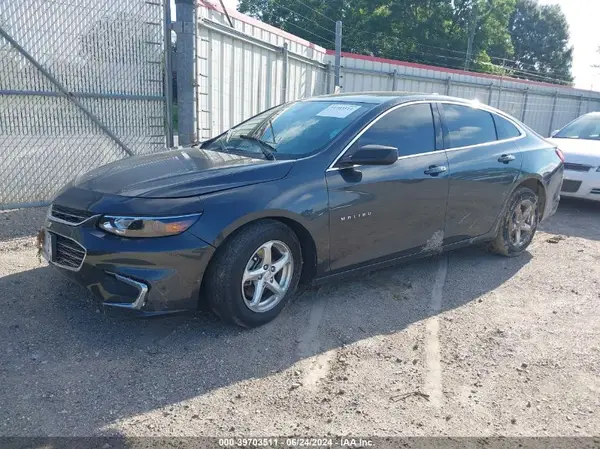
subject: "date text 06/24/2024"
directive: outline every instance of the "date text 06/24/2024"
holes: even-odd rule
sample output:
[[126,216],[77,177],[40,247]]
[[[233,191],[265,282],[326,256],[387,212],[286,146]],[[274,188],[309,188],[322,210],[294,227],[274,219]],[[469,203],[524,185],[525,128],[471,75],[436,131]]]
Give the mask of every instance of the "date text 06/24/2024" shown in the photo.
[[294,438],[283,438],[271,437],[269,438],[220,438],[217,444],[221,447],[276,447],[280,446],[285,447],[373,447],[373,441],[368,439],[358,438],[304,438],[292,437]]

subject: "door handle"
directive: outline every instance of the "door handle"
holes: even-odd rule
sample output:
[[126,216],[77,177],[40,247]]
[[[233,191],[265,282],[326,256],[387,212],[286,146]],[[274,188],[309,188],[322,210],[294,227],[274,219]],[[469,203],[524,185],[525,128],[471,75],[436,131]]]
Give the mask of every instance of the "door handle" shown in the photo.
[[507,164],[511,161],[515,160],[515,156],[510,154],[503,154],[498,158],[498,162],[501,162]]
[[430,165],[429,168],[424,171],[424,175],[425,174],[432,176],[436,176],[439,174],[447,171],[447,167],[446,166],[442,166]]

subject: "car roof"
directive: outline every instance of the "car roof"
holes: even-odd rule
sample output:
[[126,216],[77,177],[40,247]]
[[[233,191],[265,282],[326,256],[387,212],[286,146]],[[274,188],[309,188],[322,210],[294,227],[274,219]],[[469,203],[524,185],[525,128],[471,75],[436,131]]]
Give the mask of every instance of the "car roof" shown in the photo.
[[327,101],[346,102],[376,104],[393,103],[395,104],[412,101],[433,101],[448,100],[468,104],[473,100],[466,100],[468,99],[447,96],[436,94],[428,94],[408,92],[394,92],[385,91],[381,92],[373,92],[345,93],[326,95],[309,98],[303,101]]

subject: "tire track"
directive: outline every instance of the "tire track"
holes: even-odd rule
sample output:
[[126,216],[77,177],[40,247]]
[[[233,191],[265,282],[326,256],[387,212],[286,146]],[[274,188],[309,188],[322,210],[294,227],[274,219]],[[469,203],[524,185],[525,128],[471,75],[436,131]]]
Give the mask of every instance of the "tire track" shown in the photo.
[[448,255],[443,255],[439,261],[437,273],[432,291],[430,307],[432,316],[427,319],[426,326],[425,349],[426,365],[425,388],[425,392],[429,395],[431,403],[437,408],[441,407],[442,403],[441,361],[439,335],[439,320],[438,315],[442,308],[443,292],[444,285],[446,281],[448,268]]
[[326,305],[325,298],[321,297],[315,297],[312,302],[311,308],[308,319],[308,323],[303,334],[299,338],[297,349],[297,355],[301,362],[303,374],[302,385],[311,390],[316,390],[320,381],[328,375],[330,368],[330,362],[334,356],[336,351],[332,350],[323,353],[319,353],[320,349],[320,342],[318,336],[318,330],[324,316]]

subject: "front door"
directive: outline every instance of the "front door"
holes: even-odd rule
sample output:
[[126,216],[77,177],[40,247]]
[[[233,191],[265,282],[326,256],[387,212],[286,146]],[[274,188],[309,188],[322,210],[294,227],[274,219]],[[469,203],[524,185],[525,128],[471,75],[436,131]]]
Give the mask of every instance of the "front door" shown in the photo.
[[351,168],[332,167],[326,173],[330,207],[330,269],[334,272],[378,260],[405,255],[420,251],[437,251],[442,245],[448,191],[447,162],[445,153],[441,147],[441,127],[437,133],[439,122],[435,121],[431,105],[426,102],[401,106],[385,112],[368,128],[348,150],[347,155],[365,145],[376,144],[396,147],[399,151],[399,158],[394,164],[386,166],[358,166]]

